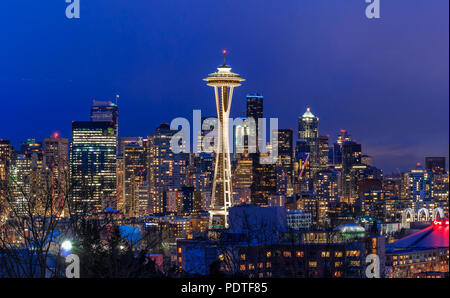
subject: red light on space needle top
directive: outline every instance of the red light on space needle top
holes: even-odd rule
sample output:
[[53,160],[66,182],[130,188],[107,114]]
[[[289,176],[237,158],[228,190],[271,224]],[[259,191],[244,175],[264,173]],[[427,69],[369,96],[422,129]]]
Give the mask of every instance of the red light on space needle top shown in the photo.
[[421,166],[421,163],[419,162],[418,161],[417,166]]
[[227,51],[225,48],[222,52],[224,61],[224,65],[226,65],[226,57]]
[[59,138],[59,133],[58,132],[54,132],[53,137],[55,138]]

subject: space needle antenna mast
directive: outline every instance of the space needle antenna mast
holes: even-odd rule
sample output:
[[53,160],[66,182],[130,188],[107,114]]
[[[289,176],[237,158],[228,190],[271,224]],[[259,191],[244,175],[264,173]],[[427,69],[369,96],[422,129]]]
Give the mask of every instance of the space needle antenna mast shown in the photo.
[[208,77],[203,80],[207,82],[207,85],[213,87],[215,96],[218,122],[218,135],[214,142],[216,155],[214,176],[211,200],[209,226],[210,229],[219,228],[228,228],[228,210],[232,204],[232,190],[231,167],[229,136],[229,120],[230,110],[234,88],[240,86],[244,79],[238,74],[231,72],[231,67],[226,64],[226,57],[227,51],[223,49],[224,64],[217,68],[217,72],[211,73]]

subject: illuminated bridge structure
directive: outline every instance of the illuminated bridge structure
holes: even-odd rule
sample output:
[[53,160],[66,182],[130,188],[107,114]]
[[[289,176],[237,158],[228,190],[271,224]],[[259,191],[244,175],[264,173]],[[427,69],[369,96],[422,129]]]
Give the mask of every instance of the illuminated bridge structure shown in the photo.
[[433,209],[433,210],[425,208],[421,208],[416,211],[412,208],[408,208],[403,211],[402,216],[402,227],[404,228],[408,227],[408,224],[412,222],[426,222],[444,218],[445,216],[444,211],[441,207],[437,207]]

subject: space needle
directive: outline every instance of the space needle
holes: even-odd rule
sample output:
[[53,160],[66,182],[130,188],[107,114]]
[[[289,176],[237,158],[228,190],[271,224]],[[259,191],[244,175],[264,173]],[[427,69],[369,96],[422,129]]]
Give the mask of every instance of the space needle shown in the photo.
[[218,67],[216,72],[210,74],[203,80],[207,82],[207,85],[213,87],[215,96],[218,122],[218,135],[215,141],[215,150],[216,154],[215,167],[210,210],[209,228],[228,228],[228,210],[231,206],[232,202],[232,190],[231,167],[230,153],[229,134],[229,118],[234,88],[241,86],[241,82],[246,81],[238,74],[231,72],[231,67],[226,64],[226,57],[227,51],[223,50],[224,60],[224,64]]

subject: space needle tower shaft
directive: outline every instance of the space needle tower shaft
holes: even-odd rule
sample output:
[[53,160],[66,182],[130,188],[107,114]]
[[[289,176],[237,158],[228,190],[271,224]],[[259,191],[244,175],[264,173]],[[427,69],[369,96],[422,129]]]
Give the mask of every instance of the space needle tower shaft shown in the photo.
[[225,63],[225,59],[226,51],[224,51],[224,64],[218,67],[216,72],[209,75],[205,80],[208,86],[213,87],[215,96],[218,122],[218,135],[215,141],[215,154],[216,152],[214,177],[211,200],[210,213],[209,228],[228,228],[228,210],[232,204],[232,189],[231,166],[230,154],[229,133],[229,119],[233,93],[235,87],[241,86],[241,82],[246,81],[237,74],[231,72],[231,67]]

